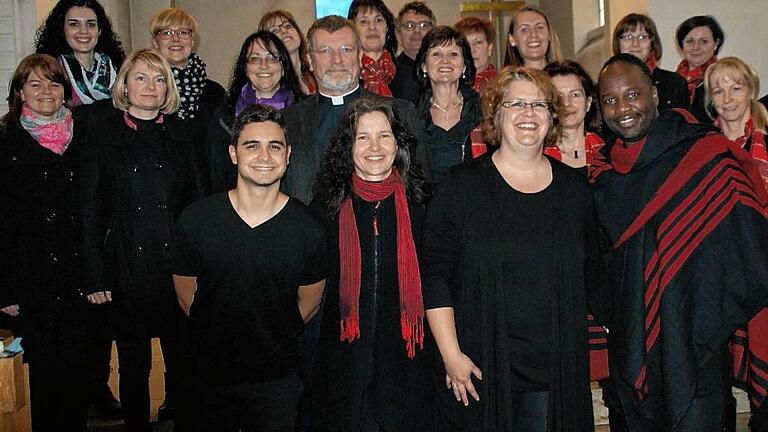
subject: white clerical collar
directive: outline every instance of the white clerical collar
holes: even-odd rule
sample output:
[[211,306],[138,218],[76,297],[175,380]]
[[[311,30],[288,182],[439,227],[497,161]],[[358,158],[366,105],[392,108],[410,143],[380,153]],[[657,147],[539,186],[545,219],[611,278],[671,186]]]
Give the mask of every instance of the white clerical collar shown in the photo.
[[344,94],[336,96],[327,95],[318,90],[318,92],[320,95],[325,97],[331,100],[332,105],[336,106],[339,105],[344,105],[344,98],[349,95],[357,91],[359,87],[359,82],[358,84],[355,88],[348,92]]

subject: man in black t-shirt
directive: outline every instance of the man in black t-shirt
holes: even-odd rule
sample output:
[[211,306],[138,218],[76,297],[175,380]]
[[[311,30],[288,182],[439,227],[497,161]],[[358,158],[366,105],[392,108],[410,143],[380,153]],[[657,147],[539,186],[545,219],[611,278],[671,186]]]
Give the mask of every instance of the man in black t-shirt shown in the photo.
[[233,143],[228,150],[238,172],[237,183],[234,189],[211,196],[188,207],[182,214],[177,225],[171,254],[173,277],[179,303],[189,317],[190,330],[194,341],[196,374],[190,389],[187,416],[188,428],[204,431],[294,431],[298,404],[303,388],[297,376],[297,339],[306,323],[318,310],[325,282],[326,235],[322,226],[309,212],[304,204],[280,192],[279,187],[286,170],[291,150],[285,139],[285,125],[282,115],[272,108],[256,105],[245,109],[235,122]]

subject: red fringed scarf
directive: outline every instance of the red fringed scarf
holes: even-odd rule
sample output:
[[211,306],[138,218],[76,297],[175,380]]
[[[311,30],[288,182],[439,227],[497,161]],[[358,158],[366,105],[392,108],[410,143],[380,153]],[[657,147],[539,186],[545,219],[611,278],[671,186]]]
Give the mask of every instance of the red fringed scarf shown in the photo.
[[493,64],[489,63],[486,68],[482,71],[478,71],[477,73],[472,87],[476,92],[481,93],[488,83],[497,77],[497,71]]
[[717,62],[717,58],[714,56],[705,63],[699,66],[690,69],[686,60],[681,61],[677,68],[676,72],[684,78],[686,79],[688,86],[690,101],[692,102],[694,97],[695,91],[698,86],[702,84],[706,70],[711,65]]
[[[383,182],[377,183],[365,181],[353,174],[353,192],[367,202],[374,202],[384,200],[394,192],[397,227],[397,260],[400,306],[400,319],[401,331],[409,358],[414,358],[416,344],[423,348],[424,331],[423,322],[425,314],[423,304],[419,269],[404,186],[398,171],[393,169],[392,173]],[[359,314],[359,299],[361,279],[361,253],[352,200],[348,198],[342,203],[339,214],[339,241],[340,263],[339,300],[340,312],[340,340],[351,342],[360,337]]]
[[658,61],[656,56],[655,53],[651,52],[648,56],[645,61],[646,66],[647,65],[651,72],[653,72],[657,67],[657,65]]
[[[748,141],[750,145],[748,151],[750,155],[756,162],[760,174],[766,187],[768,187],[768,153],[766,146],[764,134],[760,131],[755,129],[753,120],[751,117],[745,125],[744,132],[745,134],[733,141],[737,146],[744,148]],[[715,126],[722,129],[720,117],[715,122]]]
[[361,76],[366,90],[379,95],[391,97],[392,95],[388,85],[394,78],[396,71],[396,67],[394,62],[388,51],[384,49],[379,59],[375,60],[363,53],[361,64]]

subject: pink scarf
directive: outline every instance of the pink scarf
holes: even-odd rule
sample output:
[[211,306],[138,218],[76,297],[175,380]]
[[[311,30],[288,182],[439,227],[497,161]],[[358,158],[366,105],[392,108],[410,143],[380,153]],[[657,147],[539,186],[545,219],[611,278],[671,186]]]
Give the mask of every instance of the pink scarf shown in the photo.
[[63,105],[51,119],[44,118],[30,109],[26,105],[22,107],[21,115],[19,120],[22,127],[43,147],[61,156],[66,150],[73,137],[73,120],[71,112],[68,108]]

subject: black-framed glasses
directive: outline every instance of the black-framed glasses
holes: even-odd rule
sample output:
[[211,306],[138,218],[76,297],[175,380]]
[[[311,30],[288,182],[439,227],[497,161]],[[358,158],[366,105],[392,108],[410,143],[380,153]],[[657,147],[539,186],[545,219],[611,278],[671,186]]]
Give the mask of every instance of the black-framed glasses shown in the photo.
[[188,39],[192,37],[193,33],[192,29],[172,29],[164,29],[157,32],[156,31],[156,35],[161,39],[166,40],[172,39],[175,35],[182,39]]
[[276,24],[267,28],[267,31],[274,34],[278,33],[282,30],[283,31],[288,31],[295,28],[295,26],[289,21],[285,21],[279,24]]
[[528,102],[521,100],[507,100],[509,101],[504,101],[500,104],[504,107],[514,111],[521,112],[525,111],[527,107],[531,107],[534,112],[538,113],[542,113],[549,112],[551,104],[546,101],[536,101]]
[[413,31],[417,29],[424,31],[428,31],[433,27],[429,21],[419,21],[417,22],[409,21],[401,24],[401,28],[407,31]]
[[645,42],[649,42],[653,40],[653,36],[646,34],[640,34],[636,35],[628,34],[624,34],[618,37],[622,41],[631,43],[632,42],[636,40],[641,43]]

